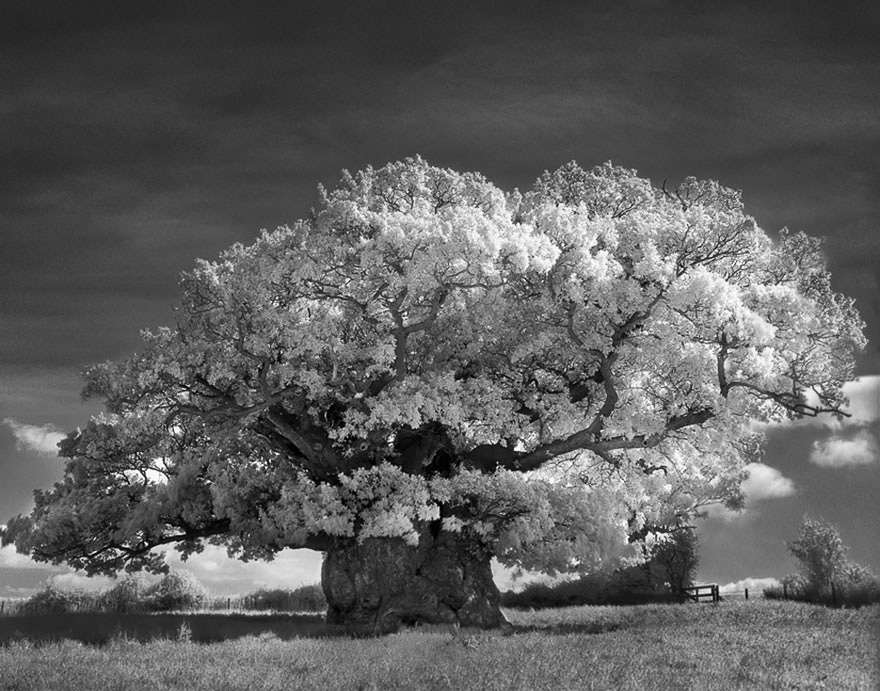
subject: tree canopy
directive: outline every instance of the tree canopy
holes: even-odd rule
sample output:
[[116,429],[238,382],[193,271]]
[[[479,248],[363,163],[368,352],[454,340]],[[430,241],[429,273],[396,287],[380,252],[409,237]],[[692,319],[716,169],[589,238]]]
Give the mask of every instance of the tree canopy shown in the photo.
[[870,570],[847,559],[846,554],[849,548],[845,546],[836,527],[820,518],[818,519],[805,516],[799,528],[798,539],[786,543],[789,551],[799,562],[801,581],[806,588],[818,593],[826,592],[835,581],[838,587],[846,587],[876,579]]
[[785,229],[773,239],[745,212],[739,191],[689,177],[674,189],[655,186],[632,170],[607,163],[587,170],[573,162],[540,176],[530,191],[505,193],[482,176],[434,167],[418,157],[345,175],[334,190],[320,190],[320,203],[307,219],[260,235],[252,245],[237,245],[183,274],[175,326],[143,332],[143,348],[129,358],[89,368],[84,395],[104,399],[107,410],[61,442],[61,455],[68,459],[62,482],[37,492],[34,512],[10,521],[3,536],[40,560],[68,563],[91,572],[164,568],[157,546],[175,543],[185,555],[216,542],[241,558],[267,558],[289,546],[327,550],[335,541],[395,536],[416,544],[425,529],[465,533],[486,544],[503,563],[550,571],[591,569],[627,552],[628,544],[681,522],[714,501],[737,507],[745,465],[761,454],[760,424],[789,417],[843,412],[842,384],[853,376],[854,355],[864,344],[863,325],[852,300],[833,291],[819,240]]

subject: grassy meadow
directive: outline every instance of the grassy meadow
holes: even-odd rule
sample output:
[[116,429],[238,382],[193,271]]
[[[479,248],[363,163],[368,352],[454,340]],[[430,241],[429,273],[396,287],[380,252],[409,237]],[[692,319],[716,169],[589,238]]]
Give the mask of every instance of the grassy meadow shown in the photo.
[[754,600],[734,603],[619,607],[581,607],[531,612],[507,611],[513,630],[502,633],[427,627],[376,638],[355,638],[324,627],[316,617],[222,615],[214,614],[140,615],[140,619],[115,616],[115,630],[105,621],[102,630],[79,636],[75,627],[64,630],[67,614],[29,624],[35,629],[27,633],[26,617],[0,617],[0,690],[9,691],[165,689],[219,691],[237,689],[500,689],[637,689],[641,691],[679,689],[827,689],[835,691],[880,689],[878,665],[879,606],[836,610],[802,603]]

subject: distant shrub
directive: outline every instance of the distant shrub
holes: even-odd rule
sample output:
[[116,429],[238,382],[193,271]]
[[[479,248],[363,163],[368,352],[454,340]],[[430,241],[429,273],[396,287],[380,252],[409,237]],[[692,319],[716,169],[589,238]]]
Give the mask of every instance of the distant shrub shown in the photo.
[[868,568],[847,560],[845,554],[847,549],[835,527],[823,520],[804,517],[800,527],[798,539],[787,543],[789,551],[799,560],[801,569],[799,574],[786,576],[783,580],[783,587],[766,589],[763,594],[770,599],[789,599],[826,605],[854,607],[880,603],[880,580]]
[[41,590],[26,600],[21,606],[19,612],[26,614],[63,614],[77,612],[94,611],[97,597],[91,594],[75,590],[63,590],[50,582]]
[[539,583],[530,584],[518,592],[509,591],[501,594],[501,606],[516,608],[531,608],[538,609],[556,607],[591,605],[631,605],[653,603],[676,602],[680,600],[679,596],[667,588],[655,587],[636,578],[626,569],[610,575],[592,574],[573,580],[551,585]]
[[319,584],[304,585],[295,589],[274,589],[262,588],[241,598],[241,604],[244,609],[264,611],[316,612],[325,610],[327,606],[326,598]]
[[187,572],[173,572],[166,575],[158,582],[148,587],[144,594],[144,599],[149,611],[162,611],[196,609],[205,605],[208,599],[208,592],[200,582],[191,574]]
[[99,611],[115,613],[131,613],[148,611],[149,607],[147,595],[150,585],[143,577],[129,574],[122,578],[110,589],[100,594],[97,602]]
[[782,586],[764,589],[764,597],[770,599],[786,599],[822,605],[844,607],[857,607],[880,604],[880,579],[873,577],[848,582],[843,579],[839,584],[835,581],[833,586],[817,587],[811,584],[805,579],[798,576],[784,578]]
[[[212,601],[207,590],[191,573],[183,571],[169,573],[157,581],[152,581],[141,575],[128,574],[118,579],[112,587],[100,593],[92,593],[63,589],[51,583],[16,608],[20,612],[30,614],[100,613],[129,614],[212,608],[231,606],[233,598]],[[328,605],[320,584],[311,584],[292,589],[275,589],[263,588],[236,599],[240,608],[249,610],[287,612],[324,612]]]
[[643,563],[621,568],[609,573],[588,574],[577,579],[552,585],[542,584],[530,584],[520,591],[502,593],[501,606],[516,608],[541,608],[592,605],[632,605],[683,601],[683,590],[692,585],[698,562],[696,529],[688,526],[681,526],[656,538],[651,547],[645,546],[646,559]]
[[291,599],[292,591],[288,589],[274,589],[262,588],[242,597],[241,602],[242,608],[250,610],[267,611],[289,611],[291,607]]
[[92,593],[63,589],[51,583],[23,603],[20,608],[21,612],[30,614],[102,613],[130,613],[193,609],[201,607],[206,603],[208,596],[206,589],[188,572],[168,573],[158,582],[150,583],[143,577],[128,575],[118,580],[114,586],[100,593]]
[[840,602],[843,606],[852,607],[866,606],[876,604],[880,604],[880,579],[876,578],[846,585],[845,585],[840,596]]

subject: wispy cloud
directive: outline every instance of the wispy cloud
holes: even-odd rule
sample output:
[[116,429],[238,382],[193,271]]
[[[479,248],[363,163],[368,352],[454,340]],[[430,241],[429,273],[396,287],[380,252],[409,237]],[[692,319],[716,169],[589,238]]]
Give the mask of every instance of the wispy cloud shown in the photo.
[[16,447],[22,450],[32,451],[47,456],[58,456],[58,444],[66,435],[51,423],[40,425],[33,425],[21,423],[11,418],[4,418],[1,422],[10,429],[16,441]]
[[819,466],[829,468],[837,468],[849,466],[866,465],[876,462],[880,453],[880,448],[874,435],[868,429],[861,429],[853,436],[833,435],[827,439],[814,442],[809,458],[811,462]]

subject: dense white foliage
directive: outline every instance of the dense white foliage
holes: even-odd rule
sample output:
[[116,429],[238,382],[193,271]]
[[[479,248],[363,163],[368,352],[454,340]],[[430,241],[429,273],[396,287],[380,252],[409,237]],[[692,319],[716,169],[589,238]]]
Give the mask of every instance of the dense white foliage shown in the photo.
[[174,327],[145,333],[143,350],[129,359],[90,369],[86,394],[105,397],[109,412],[67,438],[62,452],[71,459],[64,482],[39,496],[33,519],[15,522],[7,533],[38,557],[111,572],[125,563],[157,569],[150,547],[178,541],[186,553],[208,538],[246,558],[267,556],[289,545],[324,548],[338,538],[397,537],[415,544],[428,528],[469,533],[509,564],[553,570],[593,568],[626,553],[628,543],[683,521],[714,501],[738,505],[744,466],[761,453],[754,422],[842,410],[841,384],[852,377],[853,353],[864,344],[861,321],[851,300],[832,291],[818,240],[784,230],[774,241],[745,212],[739,194],[711,181],[685,180],[676,190],[657,189],[633,171],[607,164],[585,171],[573,163],[542,176],[527,194],[506,194],[480,176],[435,168],[417,158],[345,176],[309,219],[263,234],[250,246],[234,245],[215,262],[201,261],[181,278],[183,296]]

